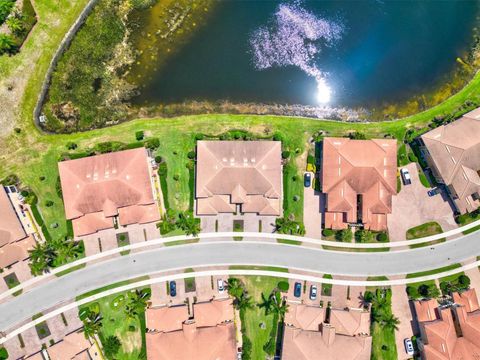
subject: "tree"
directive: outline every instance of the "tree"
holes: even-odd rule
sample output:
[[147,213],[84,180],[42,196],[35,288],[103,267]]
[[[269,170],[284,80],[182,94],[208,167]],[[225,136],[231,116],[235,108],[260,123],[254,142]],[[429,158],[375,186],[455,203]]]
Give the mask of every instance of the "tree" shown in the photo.
[[137,289],[134,291],[129,293],[129,301],[125,308],[125,313],[128,317],[133,318],[137,316],[140,313],[144,312],[147,305],[147,301],[150,299],[151,295],[150,291],[143,289],[141,290]]
[[110,358],[117,354],[120,349],[121,345],[121,342],[117,336],[110,335],[112,336],[109,336],[102,342],[103,348],[104,353],[107,358]]
[[6,53],[11,53],[16,47],[15,43],[13,39],[10,35],[0,33],[0,55]]
[[10,16],[6,21],[6,23],[8,27],[13,34],[18,35],[22,34],[25,30],[24,22],[23,22],[21,13],[17,16]]
[[352,232],[350,228],[346,228],[348,229],[344,229],[337,232],[335,237],[337,241],[344,242],[351,242],[353,236]]
[[398,325],[400,324],[400,320],[392,314],[387,314],[389,315],[386,315],[382,318],[381,323],[385,328],[392,330],[398,330]]
[[272,297],[270,296],[265,296],[264,293],[261,293],[262,302],[257,305],[259,308],[263,308],[265,312],[265,315],[269,315],[272,311],[273,303]]
[[236,299],[240,299],[244,292],[244,286],[240,279],[236,278],[229,278],[227,282],[227,288],[228,294]]
[[98,333],[102,326],[102,318],[100,314],[93,311],[89,310],[85,317],[83,321],[84,327],[84,334],[87,339],[93,337]]
[[374,234],[371,231],[367,230],[358,230],[355,234],[356,241],[362,243],[368,243],[373,242],[374,238]]
[[189,212],[185,212],[179,213],[178,218],[176,225],[181,229],[185,231],[187,235],[191,235],[196,236],[198,235],[201,229],[200,228],[200,224],[199,220],[194,217],[192,211],[187,211]]
[[29,251],[30,257],[30,265],[31,271],[33,275],[40,275],[44,273],[48,269],[49,265],[49,261],[48,257],[47,246],[44,244],[36,243],[34,247]]

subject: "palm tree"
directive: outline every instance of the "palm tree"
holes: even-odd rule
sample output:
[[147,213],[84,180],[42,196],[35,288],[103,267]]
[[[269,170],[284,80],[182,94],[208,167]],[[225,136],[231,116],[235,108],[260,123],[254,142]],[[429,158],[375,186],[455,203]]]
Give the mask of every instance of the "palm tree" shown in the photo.
[[394,330],[398,330],[398,325],[400,324],[400,320],[392,314],[387,314],[389,315],[384,316],[382,320],[381,321],[382,324],[385,328]]
[[10,16],[6,21],[6,23],[11,32],[17,35],[22,34],[25,30],[24,24],[21,18],[21,17],[14,16]]
[[15,43],[13,39],[10,35],[4,34],[0,34],[0,55],[4,53],[12,52],[15,48]]
[[240,298],[236,300],[235,305],[238,310],[242,310],[251,309],[253,306],[252,302],[252,298],[245,293],[247,292],[243,292]]
[[237,278],[229,278],[227,282],[227,284],[228,294],[238,300],[241,298],[244,292],[244,287],[241,281]]
[[200,224],[198,220],[194,217],[192,212],[185,212],[178,215],[178,219],[176,225],[181,229],[185,231],[187,235],[190,235],[197,236],[200,231]]
[[139,313],[144,312],[147,305],[147,301],[150,299],[151,293],[148,291],[136,289],[134,292],[129,293],[129,303],[126,305],[125,310],[126,315],[132,318],[136,317]]
[[262,293],[261,294],[262,302],[259,304],[256,305],[260,308],[263,308],[265,312],[265,315],[269,315],[272,311],[273,307],[273,300],[271,295],[267,297]]
[[34,247],[29,251],[30,257],[30,265],[31,271],[33,275],[39,275],[45,272],[48,267],[48,264],[46,252],[46,246],[37,242]]
[[92,337],[99,332],[99,331],[102,326],[102,318],[100,314],[93,311],[89,311],[88,315],[86,317],[83,322],[84,324],[84,334],[87,339]]

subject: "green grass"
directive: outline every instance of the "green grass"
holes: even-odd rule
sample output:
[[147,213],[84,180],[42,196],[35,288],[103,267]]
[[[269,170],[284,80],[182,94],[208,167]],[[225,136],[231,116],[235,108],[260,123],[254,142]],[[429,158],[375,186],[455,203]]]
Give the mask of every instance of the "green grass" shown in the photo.
[[142,276],[140,277],[128,280],[118,282],[110,284],[106,286],[96,289],[90,291],[80,295],[76,297],[76,301],[78,301],[86,298],[93,295],[98,294],[105,291],[137,282],[149,279],[149,277],[147,276]]
[[[443,230],[441,226],[438,222],[427,222],[427,223],[408,229],[406,233],[406,239],[411,240],[425,237],[437,234],[442,234]],[[447,239],[443,238],[431,242],[412,245],[411,244],[410,248],[416,248],[434,245],[445,241]]]
[[63,276],[80,269],[84,268],[87,265],[85,264],[80,264],[76,266],[75,266],[63,271],[56,273],[55,276],[59,277]]
[[[252,341],[252,348],[251,359],[265,359],[267,354],[264,352],[263,347],[270,338],[274,324],[274,315],[270,314],[266,317],[264,310],[256,306],[245,311],[244,322],[246,336]],[[260,303],[262,293],[267,297],[279,282],[286,279],[271,277],[247,276],[245,277],[240,277],[244,281],[247,291],[254,301],[256,303]],[[265,323],[265,328],[261,328],[261,323]]]
[[407,274],[406,278],[413,278],[431,275],[452,270],[461,267],[461,264],[453,264],[444,267],[416,273]]
[[[333,285],[331,284],[322,283],[321,288],[321,295],[324,296],[330,296],[332,295],[332,291]],[[333,279],[332,275],[328,274],[326,274],[322,277],[325,279]]]
[[[476,213],[469,213],[463,214],[457,217],[456,220],[459,224],[459,226],[462,226],[467,225],[475,221],[476,221],[480,220],[480,212]],[[476,231],[480,230],[480,225],[467,230],[462,232],[465,235],[472,233]]]
[[282,239],[277,239],[275,240],[279,243],[290,245],[301,245],[302,243],[302,242],[294,240]]
[[[388,330],[384,328],[377,322],[373,322],[371,326],[372,345],[372,349],[371,360],[397,360],[397,352],[395,338],[395,334],[393,330]],[[387,346],[387,350],[383,350],[383,346]]]
[[423,170],[419,169],[418,171],[419,177],[419,179],[422,185],[426,188],[430,188],[431,186]]
[[284,215],[288,216],[292,213],[297,221],[303,221],[303,197],[304,193],[301,173],[298,171],[297,167],[291,158],[284,167],[283,170],[283,185],[284,189],[283,200]]
[[288,273],[290,271],[286,268],[277,267],[269,266],[259,266],[241,265],[233,265],[229,267],[229,269],[234,270],[262,270],[267,271],[284,272]]
[[198,243],[199,241],[199,239],[191,239],[187,240],[181,240],[170,242],[164,243],[165,246],[173,246],[189,244]]

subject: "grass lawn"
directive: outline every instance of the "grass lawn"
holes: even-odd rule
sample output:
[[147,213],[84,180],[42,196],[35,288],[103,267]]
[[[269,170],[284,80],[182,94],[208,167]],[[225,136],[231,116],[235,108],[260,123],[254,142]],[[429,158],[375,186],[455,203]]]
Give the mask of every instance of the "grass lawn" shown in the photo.
[[101,341],[110,336],[114,335],[118,337],[122,345],[119,352],[115,357],[116,360],[136,360],[141,359],[141,354],[146,352],[143,341],[143,336],[145,329],[144,313],[135,318],[128,318],[124,311],[125,305],[127,301],[128,292],[116,294],[98,300],[99,308],[103,318],[103,325],[99,334]]
[[[417,226],[407,230],[406,235],[406,239],[409,240],[420,238],[442,233],[443,230],[440,224],[436,222],[429,222],[424,224]],[[417,248],[422,247],[429,246],[443,242],[447,239],[444,238],[443,239],[439,239],[435,241],[430,242],[421,244],[411,245],[410,248]]]
[[[371,360],[397,360],[397,352],[395,338],[395,334],[393,330],[388,330],[384,328],[377,322],[373,322],[371,326],[372,345],[372,349]],[[385,345],[386,349],[384,350]]]
[[118,282],[87,292],[76,297],[76,301],[80,300],[99,293],[112,289],[123,286],[140,281],[146,280],[150,278],[147,275],[128,280]]
[[276,241],[279,243],[290,245],[301,245],[302,243],[302,242],[294,240],[282,239],[277,239]]
[[[331,296],[332,294],[332,292],[333,284],[329,284],[323,283],[321,285],[321,295],[324,296]],[[332,275],[328,274],[324,274],[323,278],[328,279],[333,279]]]
[[406,278],[412,278],[426,276],[435,274],[448,271],[451,270],[461,267],[461,264],[454,264],[443,267],[422,272],[407,274]]
[[[270,314],[266,317],[264,310],[255,305],[252,309],[247,309],[245,313],[244,322],[246,336],[252,341],[252,348],[251,359],[265,359],[267,354],[264,352],[263,347],[268,341],[274,324],[274,315]],[[262,301],[261,296],[262,292],[267,297],[279,282],[286,279],[271,277],[249,276],[239,277],[245,282],[246,289],[256,305]]]
[[[456,220],[459,224],[459,226],[463,226],[472,223],[472,222],[480,220],[480,212],[478,213],[469,213],[458,216]],[[480,225],[463,232],[464,235],[466,235],[474,232],[480,230]]]

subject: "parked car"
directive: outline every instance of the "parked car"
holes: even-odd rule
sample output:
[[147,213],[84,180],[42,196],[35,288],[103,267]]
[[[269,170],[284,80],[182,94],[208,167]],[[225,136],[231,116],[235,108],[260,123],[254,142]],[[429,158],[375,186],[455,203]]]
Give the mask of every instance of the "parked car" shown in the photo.
[[300,282],[295,282],[294,289],[294,297],[299,298],[301,295],[302,286]]
[[304,174],[304,186],[308,188],[309,187],[311,186],[311,177],[312,179],[311,173],[308,172]]
[[406,168],[402,168],[400,171],[404,185],[408,185],[411,184],[411,177],[409,172]]
[[429,197],[435,196],[435,195],[440,193],[440,189],[439,188],[435,188],[433,189],[432,189],[427,192]]
[[176,282],[174,281],[170,281],[169,286],[170,291],[170,295],[171,297],[175,297],[176,295]]
[[225,289],[223,279],[218,279],[217,281],[217,285],[218,291],[219,293],[223,293]]
[[408,355],[414,355],[414,349],[413,344],[410,338],[405,338],[404,341],[405,350]]
[[317,296],[317,287],[316,285],[312,285],[310,288],[310,300],[316,300]]

